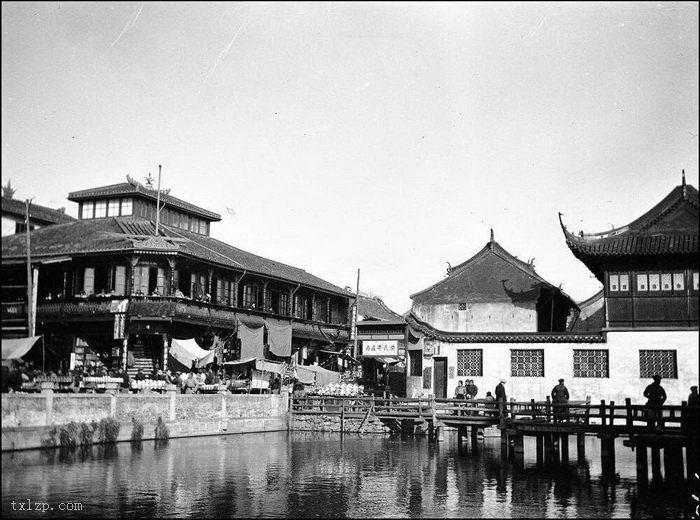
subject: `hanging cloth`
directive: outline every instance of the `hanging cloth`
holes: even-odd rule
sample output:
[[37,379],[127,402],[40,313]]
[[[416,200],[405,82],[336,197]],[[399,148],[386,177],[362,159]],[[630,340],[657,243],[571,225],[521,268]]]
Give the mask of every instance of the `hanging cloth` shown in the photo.
[[270,352],[279,357],[291,357],[292,329],[292,324],[266,322],[266,326],[268,333],[268,342]]
[[241,342],[241,352],[240,359],[257,358],[264,359],[263,342],[263,336],[264,330],[262,326],[251,326],[239,321],[238,328],[238,337]]

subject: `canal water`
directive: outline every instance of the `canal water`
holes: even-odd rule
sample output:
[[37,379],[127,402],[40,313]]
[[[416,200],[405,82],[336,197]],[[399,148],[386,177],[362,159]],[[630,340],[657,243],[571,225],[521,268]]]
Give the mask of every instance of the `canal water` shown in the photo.
[[372,518],[389,517],[478,518],[692,518],[696,511],[691,485],[653,482],[642,488],[636,485],[634,454],[620,442],[616,446],[616,466],[613,474],[602,474],[598,440],[592,437],[586,439],[586,460],[577,461],[575,441],[571,443],[569,463],[537,468],[534,458],[527,457],[536,450],[525,441],[525,459],[505,461],[500,457],[500,438],[485,438],[478,453],[458,449],[456,433],[447,431],[439,444],[430,444],[425,437],[378,436],[303,432],[285,432],[174,439],[163,445],[150,440],[135,446],[127,443],[70,452],[34,450],[2,454],[2,514],[4,518],[68,517],[103,518],[129,517],[304,518]]

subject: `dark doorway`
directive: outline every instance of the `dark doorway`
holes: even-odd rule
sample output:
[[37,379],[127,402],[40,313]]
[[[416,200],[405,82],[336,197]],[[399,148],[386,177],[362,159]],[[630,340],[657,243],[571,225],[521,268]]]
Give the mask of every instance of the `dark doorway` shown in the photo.
[[447,358],[433,358],[434,364],[434,386],[435,398],[447,398]]

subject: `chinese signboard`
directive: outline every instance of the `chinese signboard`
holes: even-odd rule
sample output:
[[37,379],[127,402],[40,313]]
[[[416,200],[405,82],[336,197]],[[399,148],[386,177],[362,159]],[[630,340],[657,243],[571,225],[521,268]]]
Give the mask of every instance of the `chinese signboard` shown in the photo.
[[381,356],[398,356],[399,351],[398,346],[398,340],[362,340],[362,355],[366,357]]

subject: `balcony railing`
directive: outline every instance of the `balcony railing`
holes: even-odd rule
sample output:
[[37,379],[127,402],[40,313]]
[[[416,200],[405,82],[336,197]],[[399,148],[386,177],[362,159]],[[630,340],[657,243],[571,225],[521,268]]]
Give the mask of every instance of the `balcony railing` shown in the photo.
[[[304,320],[284,315],[254,309],[222,305],[186,298],[155,296],[133,296],[119,296],[76,298],[61,300],[45,300],[38,303],[37,310],[37,318],[42,321],[67,320],[74,321],[87,317],[109,316],[119,312],[126,312],[130,317],[149,318],[169,318],[214,323],[229,326],[237,319],[250,323],[262,323],[264,318],[273,318],[283,320],[292,320],[296,329],[310,333],[314,332],[321,337],[327,336],[334,340],[347,341],[349,324],[332,324],[320,321]],[[3,315],[10,310],[9,307],[3,306]],[[26,316],[25,303],[18,303],[22,308]]]

